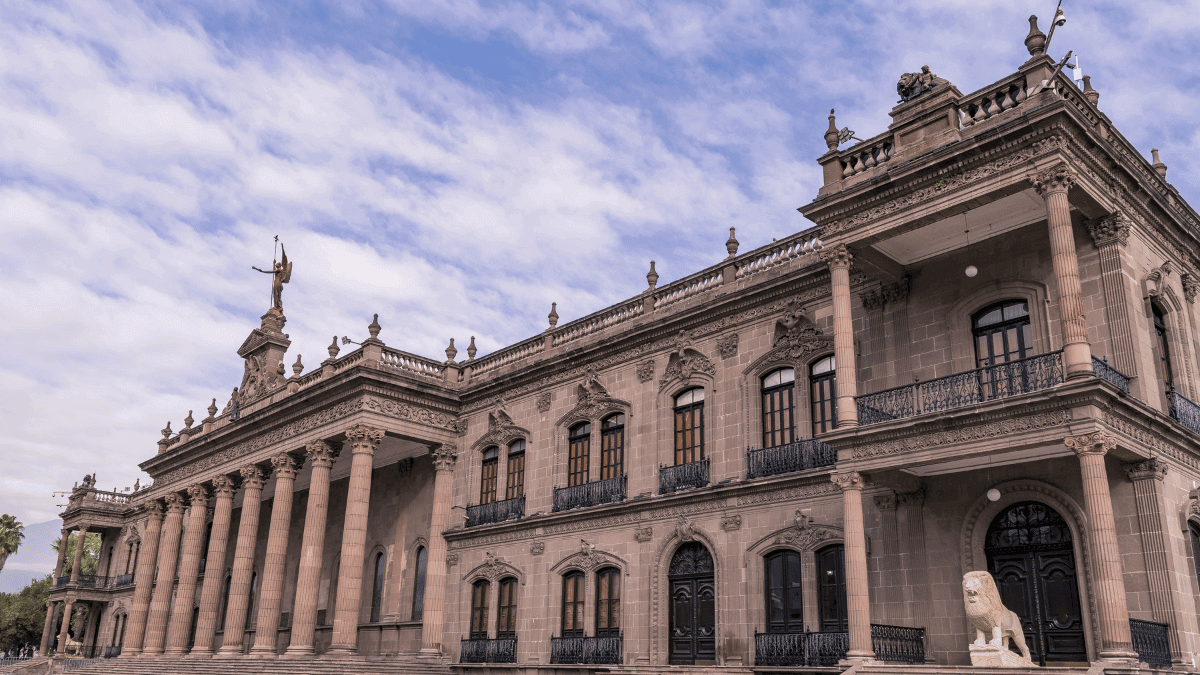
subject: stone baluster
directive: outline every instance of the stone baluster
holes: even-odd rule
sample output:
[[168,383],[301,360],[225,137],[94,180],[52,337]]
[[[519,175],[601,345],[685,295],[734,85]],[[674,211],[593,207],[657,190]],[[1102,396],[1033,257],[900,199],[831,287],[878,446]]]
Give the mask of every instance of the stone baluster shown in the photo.
[[275,490],[262,577],[255,643],[250,652],[253,657],[275,657],[276,646],[289,533],[294,482],[301,465],[294,457],[285,452],[273,456],[271,460],[276,478]]
[[1116,445],[1112,439],[1101,431],[1089,434],[1065,437],[1064,444],[1076,453],[1080,462],[1088,531],[1094,563],[1094,587],[1099,617],[1100,641],[1099,656],[1102,661],[1137,661],[1137,655],[1132,649],[1126,593],[1123,581],[1110,488],[1106,472],[1104,456]]
[[1168,637],[1173,665],[1183,666],[1184,662],[1181,635],[1181,615],[1178,611],[1175,602],[1175,597],[1185,597],[1189,592],[1181,589],[1177,595],[1173,581],[1176,577],[1172,570],[1169,539],[1170,526],[1165,517],[1169,512],[1164,506],[1162,498],[1162,484],[1167,472],[1167,465],[1156,457],[1124,465],[1124,470],[1133,484],[1139,528],[1149,587],[1151,609],[1155,621],[1169,625]]
[[836,366],[836,398],[837,426],[857,426],[858,422],[855,398],[857,394],[857,380],[850,289],[849,272],[853,257],[844,243],[820,251],[823,260],[829,266],[832,291],[834,318],[834,346]]
[[432,511],[430,536],[428,544],[422,632],[422,647],[419,655],[423,658],[439,658],[441,654],[445,598],[447,545],[442,533],[450,528],[453,474],[457,458],[457,447],[451,444],[440,444],[432,451],[435,474],[433,490],[434,501]]
[[365,541],[371,485],[373,457],[375,448],[383,438],[384,431],[363,425],[355,425],[347,435],[352,454],[352,460],[345,514],[332,642],[328,654],[335,656],[351,655],[357,652],[357,630],[360,611],[360,600],[365,551]]
[[1071,219],[1068,192],[1076,181],[1076,174],[1063,163],[1034,174],[1030,179],[1038,193],[1044,198],[1046,204],[1053,268],[1058,292],[1064,349],[1063,353],[1065,376],[1069,378],[1093,375],[1091,352],[1087,332],[1087,322],[1082,297],[1076,250]]
[[1086,224],[1099,253],[1101,278],[1105,299],[1106,317],[1112,342],[1114,365],[1122,374],[1133,378],[1137,372],[1134,353],[1134,343],[1127,304],[1127,291],[1121,261],[1121,249],[1127,243],[1131,227],[1129,219],[1121,214],[1114,214],[1101,219],[1088,221]]
[[191,622],[206,522],[209,497],[208,490],[203,485],[195,484],[187,489],[190,501],[187,520],[187,529],[179,559],[178,584],[172,608],[167,643],[164,653],[168,655],[181,655],[187,653],[190,634],[192,626]]
[[[82,559],[85,546],[85,541],[87,530],[87,526],[81,526],[78,531],[71,574],[69,583],[73,585],[77,584],[82,564]],[[65,540],[60,543],[60,547],[65,545]]]
[[220,596],[223,579],[223,568],[227,550],[232,511],[232,504],[236,489],[234,481],[227,476],[222,475],[212,479],[213,495],[215,501],[214,512],[208,550],[206,554],[206,572],[200,594],[199,612],[194,643],[190,655],[196,657],[206,657],[212,655],[217,619],[221,600]]
[[312,467],[301,550],[292,624],[291,641],[285,657],[306,657],[315,653],[314,638],[329,498],[331,466],[341,450],[323,441],[308,444],[306,448],[308,459]]
[[841,489],[843,497],[844,541],[849,640],[848,661],[860,663],[873,661],[874,656],[871,638],[869,597],[865,531],[862,502],[862,492],[866,482],[858,471],[832,474],[832,481]]
[[173,592],[185,506],[182,497],[175,493],[170,493],[163,497],[167,507],[159,547],[158,571],[149,611],[143,655],[163,655],[169,610]]
[[134,657],[141,654],[144,641],[146,624],[152,592],[163,519],[163,507],[158,501],[150,501],[146,506],[149,515],[143,537],[144,549],[140,552],[134,574],[134,583],[135,587],[127,625],[127,643],[122,650],[122,657]]
[[241,654],[247,616],[260,509],[261,492],[267,475],[259,466],[250,465],[240,469],[244,491],[229,594],[226,611],[223,643],[216,656],[235,656]]

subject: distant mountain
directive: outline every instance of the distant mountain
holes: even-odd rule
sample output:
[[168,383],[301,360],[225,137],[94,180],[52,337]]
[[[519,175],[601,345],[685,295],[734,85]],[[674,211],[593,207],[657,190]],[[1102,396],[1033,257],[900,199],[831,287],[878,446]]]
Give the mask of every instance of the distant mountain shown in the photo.
[[21,570],[10,570],[6,564],[5,568],[0,573],[0,593],[17,593],[34,581],[46,576],[46,574]]
[[[53,573],[57,560],[55,551],[52,547],[55,540],[61,535],[62,520],[55,520],[25,526],[23,542],[17,552],[9,556],[0,575],[0,592],[11,592],[5,587],[10,574],[19,572],[32,574],[34,579]],[[22,574],[21,578],[26,579],[29,574]]]

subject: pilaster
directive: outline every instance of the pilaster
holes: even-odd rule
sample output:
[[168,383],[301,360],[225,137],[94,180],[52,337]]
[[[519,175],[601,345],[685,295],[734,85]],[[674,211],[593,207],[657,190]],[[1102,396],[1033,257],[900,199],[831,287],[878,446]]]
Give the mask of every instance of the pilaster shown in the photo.
[[1113,352],[1114,367],[1123,374],[1132,377],[1136,375],[1136,363],[1133,338],[1126,296],[1127,296],[1121,260],[1121,251],[1128,241],[1130,230],[1130,222],[1124,215],[1117,213],[1101,219],[1088,221],[1086,225],[1099,253],[1101,280],[1105,298],[1107,320]]

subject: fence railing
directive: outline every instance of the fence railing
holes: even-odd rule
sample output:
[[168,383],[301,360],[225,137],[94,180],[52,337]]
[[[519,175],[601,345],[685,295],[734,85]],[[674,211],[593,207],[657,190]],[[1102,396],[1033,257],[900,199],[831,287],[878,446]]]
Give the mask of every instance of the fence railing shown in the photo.
[[460,649],[460,663],[516,663],[516,651],[517,637],[509,638],[485,639],[462,639]]
[[105,586],[106,577],[99,576],[92,574],[79,574],[77,580],[77,585],[81,587],[87,587],[92,588]]
[[485,524],[501,522],[513,519],[518,519],[524,516],[525,502],[525,496],[467,507],[466,527],[472,527]]
[[428,358],[412,354],[388,347],[384,347],[381,356],[381,364],[386,367],[410,373],[425,378],[436,380],[442,380],[444,364]]
[[807,439],[798,442],[771,448],[747,450],[747,479],[784,474],[837,464],[837,453],[831,446],[815,439]]
[[619,665],[623,663],[623,636],[603,637],[570,636],[566,637],[551,637],[550,664],[606,664]]
[[705,458],[698,461],[675,466],[660,465],[660,494],[667,494],[681,490],[704,487],[709,484],[709,459]]
[[1097,378],[1103,379],[1113,385],[1126,394],[1130,394],[1130,378],[1109,365],[1106,357],[1102,360],[1092,356],[1093,370]]
[[553,488],[553,512],[557,512],[623,501],[626,497],[626,490],[627,480],[625,475],[612,478],[564,488]]
[[1195,433],[1200,434],[1200,406],[1173,389],[1168,394],[1170,407],[1169,415],[1184,427]]
[[860,426],[905,418],[928,413],[953,409],[1031,392],[1048,389],[1063,382],[1062,351],[1056,351],[1041,355],[972,370],[857,397],[856,400]]
[[1167,668],[1171,667],[1171,658],[1168,634],[1169,624],[1131,618],[1129,619],[1133,649],[1138,653],[1139,660],[1153,666]]
[[889,662],[899,662],[913,664],[924,663],[925,657],[924,642],[925,628],[919,628],[875,624],[871,624],[872,647],[877,659]]
[[59,577],[55,582],[54,586],[57,588],[67,586],[70,582],[70,573],[65,573],[64,575]]
[[[849,647],[848,632],[759,633],[755,632],[755,666],[835,666],[845,657]],[[898,626],[871,624],[872,648],[880,661],[916,664],[924,662],[924,629]]]

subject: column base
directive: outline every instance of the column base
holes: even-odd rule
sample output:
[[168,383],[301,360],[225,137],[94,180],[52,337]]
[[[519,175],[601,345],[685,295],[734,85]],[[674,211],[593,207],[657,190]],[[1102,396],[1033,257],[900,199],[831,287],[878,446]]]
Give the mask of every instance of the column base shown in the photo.
[[315,657],[315,648],[311,646],[304,646],[300,647],[289,647],[284,654],[279,655],[279,658],[284,659],[312,658]]
[[417,655],[418,660],[439,660],[444,656],[439,648],[422,648]]
[[274,650],[267,648],[261,648],[255,647],[246,655],[250,658],[261,659],[273,659],[278,658],[279,654]]
[[324,653],[323,658],[334,659],[352,659],[358,657],[357,651],[357,647],[353,645],[333,645],[329,650]]
[[867,665],[875,663],[874,652],[868,652],[857,654],[848,652],[846,657],[838,662],[839,666],[851,667],[856,666]]
[[238,657],[243,656],[241,644],[236,647],[226,649],[228,648],[223,647],[214,654],[213,655],[214,658],[221,658]]
[[194,649],[183,656],[187,659],[207,659],[213,657],[213,652],[209,650],[204,650],[198,651]]
[[163,652],[163,656],[169,656],[181,657],[186,655],[189,651],[182,649],[168,649]]

